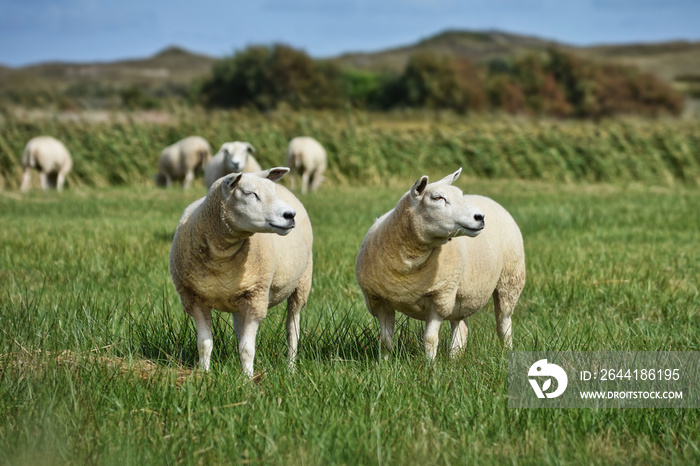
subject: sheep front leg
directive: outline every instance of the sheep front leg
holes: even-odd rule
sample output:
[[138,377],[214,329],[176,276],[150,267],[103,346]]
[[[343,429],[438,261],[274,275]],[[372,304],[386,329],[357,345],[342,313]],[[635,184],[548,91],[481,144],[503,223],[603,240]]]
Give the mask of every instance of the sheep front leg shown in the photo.
[[57,191],[62,191],[64,183],[65,183],[65,175],[63,172],[59,172],[57,176]]
[[26,167],[23,174],[23,178],[21,186],[21,191],[24,192],[28,191],[30,187],[31,183],[31,167]]
[[213,348],[213,341],[211,317],[211,310],[197,303],[188,311],[195,323],[198,332],[197,345],[199,356],[200,367],[205,371],[210,371],[210,365],[211,355]]
[[246,376],[250,378],[254,377],[254,368],[255,346],[256,338],[259,325],[262,319],[254,315],[250,312],[246,312],[240,314],[234,321],[238,320],[238,324],[239,328],[236,332],[239,338],[238,343],[239,354],[243,370]]
[[468,326],[466,318],[459,321],[455,321],[451,322],[452,332],[452,337],[450,351],[450,357],[455,358],[462,354],[463,351],[466,344],[468,333]]
[[442,322],[442,319],[436,315],[431,315],[426,320],[426,326],[424,336],[424,345],[427,359],[431,362],[435,359],[437,352],[439,337],[439,329]]
[[302,194],[306,194],[308,192],[310,177],[309,171],[305,170],[302,172],[301,189]]
[[311,179],[311,184],[310,189],[312,192],[317,190],[324,179],[324,177],[321,170],[316,170],[313,175]]
[[190,170],[186,173],[184,183],[184,189],[189,189],[194,179],[194,171]]

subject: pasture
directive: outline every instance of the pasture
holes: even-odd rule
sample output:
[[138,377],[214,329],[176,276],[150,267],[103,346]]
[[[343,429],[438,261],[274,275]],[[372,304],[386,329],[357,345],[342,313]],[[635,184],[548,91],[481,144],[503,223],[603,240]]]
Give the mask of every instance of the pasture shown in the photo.
[[[700,459],[700,409],[606,409],[516,410],[507,408],[507,355],[496,335],[492,304],[471,319],[466,353],[454,361],[447,358],[449,327],[443,324],[437,362],[433,367],[424,361],[421,323],[398,317],[395,359],[378,364],[378,325],[367,312],[355,279],[354,261],[362,239],[375,218],[387,211],[423,172],[424,159],[412,164],[403,149],[421,147],[420,130],[402,128],[391,144],[397,160],[354,173],[337,171],[319,192],[303,198],[314,228],[314,282],[308,306],[302,314],[298,371],[289,374],[285,364],[284,305],[272,309],[258,332],[255,381],[247,381],[241,370],[229,315],[215,314],[212,371],[206,375],[197,370],[196,333],[170,281],[167,262],[172,235],[185,206],[205,193],[200,180],[190,192],[152,188],[145,175],[128,185],[128,173],[142,171],[120,160],[108,160],[109,175],[90,176],[88,163],[64,193],[0,191],[0,432],[0,464],[197,464],[201,463],[326,464],[560,464],[564,463],[619,464],[697,463]],[[700,351],[700,214],[700,191],[695,186],[698,125],[683,128],[675,142],[688,161],[682,178],[673,171],[645,172],[641,162],[637,172],[657,177],[653,187],[632,178],[611,185],[583,177],[531,177],[486,179],[468,167],[456,184],[465,191],[491,196],[508,209],[522,228],[529,278],[513,318],[514,350],[575,350]],[[157,151],[149,147],[148,138],[174,129],[124,124],[122,131],[90,133],[78,125],[74,138],[88,141],[79,150],[86,161],[89,147],[144,146],[137,163],[151,170]],[[22,138],[34,123],[7,128],[0,143],[21,153]],[[433,181],[458,167],[446,140],[439,167],[427,171]],[[351,129],[338,129],[338,136],[369,144]],[[5,172],[5,187],[13,187],[14,168]],[[277,145],[287,133],[269,130]],[[547,164],[531,165],[524,156],[522,164],[543,171]],[[70,125],[49,123],[67,134]],[[380,178],[398,167],[385,185]],[[651,148],[663,164],[664,152]],[[387,151],[370,145],[368,151]]]

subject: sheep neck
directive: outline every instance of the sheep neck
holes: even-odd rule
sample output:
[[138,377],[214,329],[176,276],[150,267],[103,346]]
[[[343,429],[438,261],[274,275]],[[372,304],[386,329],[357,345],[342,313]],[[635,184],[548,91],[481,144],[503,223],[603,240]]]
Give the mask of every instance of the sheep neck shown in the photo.
[[385,226],[386,232],[381,235],[387,243],[385,250],[396,257],[399,261],[392,261],[398,270],[405,273],[423,266],[444,242],[431,241],[421,235],[414,212],[410,207],[410,201],[406,195],[400,201]]
[[217,199],[215,202],[204,202],[203,207],[200,213],[204,221],[197,222],[198,225],[215,225],[216,227],[212,230],[203,231],[200,237],[205,238],[208,248],[214,257],[223,258],[228,258],[232,257],[242,249],[253,233],[240,231],[235,228],[235,222],[226,206],[225,201]]

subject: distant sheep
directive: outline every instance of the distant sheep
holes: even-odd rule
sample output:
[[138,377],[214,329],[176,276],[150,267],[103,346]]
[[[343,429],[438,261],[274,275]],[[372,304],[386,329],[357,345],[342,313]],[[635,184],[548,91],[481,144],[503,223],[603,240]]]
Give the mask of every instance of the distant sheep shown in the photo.
[[183,181],[183,187],[186,189],[190,187],[194,178],[195,170],[201,166],[205,168],[211,157],[211,149],[209,144],[204,138],[197,136],[192,136],[181,140],[165,148],[162,152],[159,159],[159,179],[164,180],[164,184],[169,188],[174,180]]
[[441,180],[428,185],[428,176],[422,176],[399,201],[395,208],[377,220],[367,233],[356,261],[356,274],[369,312],[379,320],[382,353],[387,359],[391,352],[396,310],[409,316],[426,322],[424,341],[426,355],[430,361],[436,357],[439,327],[443,320],[449,320],[452,327],[451,356],[457,356],[465,346],[468,328],[466,319],[484,306],[493,295],[498,334],[506,347],[512,348],[511,316],[525,283],[525,260],[522,236],[518,227],[508,212],[493,200],[481,196],[463,195],[461,190],[451,185],[461,173],[461,169]]
[[38,136],[30,140],[26,146],[22,158],[22,166],[24,171],[21,187],[21,191],[25,192],[30,189],[31,179],[31,170],[35,169],[39,170],[41,186],[43,190],[49,189],[49,176],[56,174],[56,187],[58,191],[62,190],[67,175],[70,171],[72,167],[72,160],[68,150],[60,141],[53,137],[49,136]]
[[198,334],[197,344],[201,368],[208,371],[213,344],[211,326],[211,309],[232,313],[241,361],[245,374],[252,378],[256,335],[259,324],[266,316],[269,308],[287,299],[287,314],[286,323],[289,363],[292,368],[296,358],[299,333],[299,313],[306,305],[311,286],[312,272],[312,231],[309,218],[303,206],[293,194],[281,185],[274,183],[288,173],[289,168],[280,167],[253,174],[234,173],[215,181],[206,197],[194,202],[185,210],[174,237],[170,254],[170,271],[184,309],[194,319]]
[[[319,142],[311,137],[296,137],[291,140],[288,146],[286,157],[286,162],[291,171],[291,175],[298,174],[301,176],[301,190],[302,194],[306,194],[308,190],[315,191],[320,185],[324,178],[323,175],[327,167],[327,155],[325,150]],[[294,175],[291,178],[291,186],[294,190],[296,186]]]
[[207,188],[211,187],[216,180],[231,173],[247,173],[260,172],[262,168],[254,157],[255,149],[250,143],[236,141],[224,143],[217,154],[211,159],[204,171],[204,181]]

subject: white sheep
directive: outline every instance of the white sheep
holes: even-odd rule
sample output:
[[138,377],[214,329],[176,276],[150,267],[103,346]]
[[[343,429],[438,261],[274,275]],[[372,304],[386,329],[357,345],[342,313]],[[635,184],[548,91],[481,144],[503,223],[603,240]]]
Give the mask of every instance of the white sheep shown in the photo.
[[233,141],[224,143],[218,152],[209,162],[205,168],[204,173],[204,182],[208,189],[216,180],[231,173],[251,173],[258,172],[262,170],[259,164],[253,155],[256,149],[248,142]]
[[288,173],[289,168],[280,167],[253,174],[234,173],[216,181],[205,197],[193,203],[185,210],[174,237],[170,255],[170,271],[184,309],[194,320],[198,333],[197,344],[201,367],[208,372],[213,344],[211,326],[211,309],[232,313],[241,361],[245,374],[252,378],[257,328],[271,307],[287,299],[287,313],[286,324],[289,366],[293,367],[296,358],[299,334],[299,313],[306,305],[311,286],[312,272],[312,248],[313,236],[309,218],[303,206],[293,194],[281,185],[274,183]]
[[49,176],[56,173],[56,187],[58,191],[62,190],[67,175],[70,171],[72,167],[72,160],[70,154],[65,145],[55,138],[50,136],[39,136],[33,138],[27,143],[22,157],[23,177],[21,187],[21,191],[25,192],[30,188],[31,180],[31,170],[35,169],[39,170],[41,186],[43,190],[49,189]]
[[201,166],[205,168],[211,156],[211,149],[209,143],[203,138],[199,136],[190,136],[179,141],[165,148],[162,152],[159,158],[159,178],[164,178],[165,186],[170,187],[173,180],[183,180],[183,185],[185,189],[190,187],[194,178],[196,169]]
[[[306,194],[308,190],[315,191],[324,179],[323,175],[327,167],[327,155],[325,149],[315,138],[303,136],[293,138],[289,143],[286,156],[286,162],[288,167],[290,167],[292,175],[296,173],[301,176],[301,193]],[[294,176],[291,177],[291,186],[294,190],[296,185]]]
[[356,263],[356,275],[370,313],[379,319],[380,328],[381,354],[387,359],[391,352],[396,310],[416,319],[426,321],[424,344],[427,358],[432,361],[436,356],[439,327],[443,320],[449,320],[452,326],[451,357],[457,356],[465,346],[468,329],[466,318],[483,307],[493,295],[498,334],[506,347],[512,348],[511,316],[525,283],[525,260],[522,236],[518,227],[508,212],[493,200],[481,196],[463,195],[461,190],[451,185],[461,173],[461,169],[439,181],[428,184],[428,176],[421,177],[399,201],[395,208],[377,220],[369,230],[359,252]]

